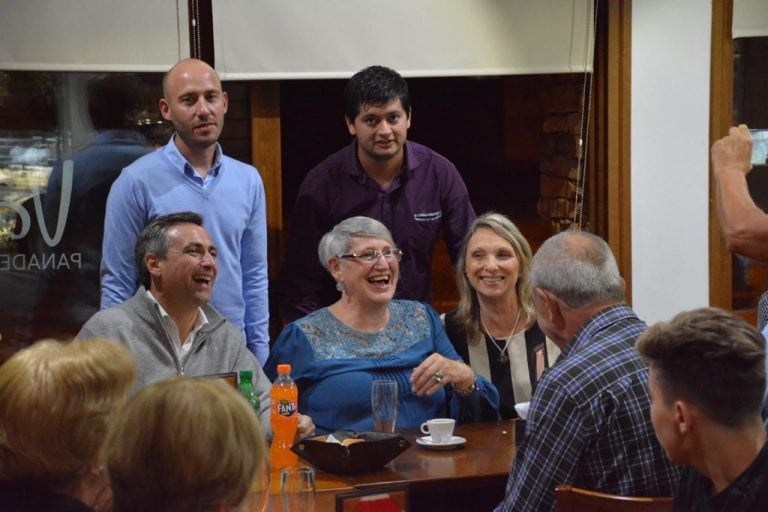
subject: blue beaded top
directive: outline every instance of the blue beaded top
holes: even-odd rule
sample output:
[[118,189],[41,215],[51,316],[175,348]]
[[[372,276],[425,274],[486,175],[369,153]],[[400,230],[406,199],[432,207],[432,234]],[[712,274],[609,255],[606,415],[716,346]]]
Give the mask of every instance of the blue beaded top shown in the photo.
[[330,313],[327,308],[316,311],[297,321],[296,325],[301,329],[311,344],[317,360],[342,359],[376,359],[388,356],[405,350],[413,345],[430,337],[430,323],[424,306],[420,302],[394,300],[389,305],[390,319],[386,327],[380,333],[368,333],[355,330],[347,326]]

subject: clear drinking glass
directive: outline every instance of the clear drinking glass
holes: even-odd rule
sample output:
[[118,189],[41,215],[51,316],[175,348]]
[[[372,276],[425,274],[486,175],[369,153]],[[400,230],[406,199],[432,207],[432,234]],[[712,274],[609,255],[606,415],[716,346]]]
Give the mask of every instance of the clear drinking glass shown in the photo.
[[313,468],[302,466],[291,466],[283,469],[281,473],[281,490],[282,512],[314,512],[315,477],[315,472]]
[[379,381],[374,381],[372,385],[371,396],[372,411],[375,430],[379,432],[383,432],[394,433],[396,424],[398,400],[398,389],[397,382],[390,380],[383,380]]

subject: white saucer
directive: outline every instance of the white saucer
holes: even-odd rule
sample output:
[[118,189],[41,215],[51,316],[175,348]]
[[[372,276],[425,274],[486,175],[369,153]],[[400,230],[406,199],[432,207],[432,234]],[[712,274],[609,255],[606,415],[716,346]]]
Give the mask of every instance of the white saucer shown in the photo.
[[453,436],[447,441],[443,443],[434,443],[429,435],[416,438],[416,443],[424,447],[432,449],[444,450],[448,449],[452,449],[465,444],[467,439],[459,436]]

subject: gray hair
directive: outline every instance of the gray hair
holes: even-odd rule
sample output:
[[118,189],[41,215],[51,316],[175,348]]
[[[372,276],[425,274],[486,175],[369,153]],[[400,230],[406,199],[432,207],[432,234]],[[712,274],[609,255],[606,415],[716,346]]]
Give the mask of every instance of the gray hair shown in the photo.
[[334,228],[323,236],[319,243],[318,250],[318,255],[320,262],[326,270],[330,270],[328,263],[330,260],[348,252],[354,238],[366,237],[382,239],[388,242],[394,247],[395,245],[390,232],[385,225],[377,220],[363,216],[354,216],[346,219],[337,224]]
[[185,224],[193,224],[203,227],[203,218],[197,213],[187,211],[174,213],[158,217],[145,227],[138,238],[135,249],[135,259],[137,267],[139,284],[149,290],[151,283],[150,275],[144,260],[147,254],[153,254],[162,260],[166,259],[171,243],[168,237],[168,233],[174,226]]
[[552,293],[572,308],[584,308],[611,301],[617,302],[624,301],[623,283],[618,270],[617,264],[608,244],[600,238],[587,232],[565,231],[551,237],[545,241],[533,257],[531,272],[531,281],[533,288],[541,288]]

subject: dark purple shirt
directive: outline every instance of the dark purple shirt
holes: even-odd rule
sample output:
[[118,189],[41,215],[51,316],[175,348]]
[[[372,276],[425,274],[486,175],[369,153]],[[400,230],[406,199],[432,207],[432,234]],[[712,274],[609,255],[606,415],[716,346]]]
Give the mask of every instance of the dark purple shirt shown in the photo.
[[405,147],[405,169],[393,181],[388,190],[383,190],[377,182],[367,177],[360,165],[356,153],[356,141],[331,155],[309,172],[301,185],[294,208],[286,253],[279,277],[280,302],[284,321],[289,322],[336,301],[339,297],[334,281],[318,260],[317,251],[320,238],[341,221],[352,216],[363,215],[379,220],[391,231],[395,244],[405,252],[400,265],[400,278],[395,298],[428,302],[431,297],[431,262],[433,249],[441,229],[451,258],[455,263],[464,236],[475,216],[465,185],[455,166],[444,157],[422,145],[407,141]]

